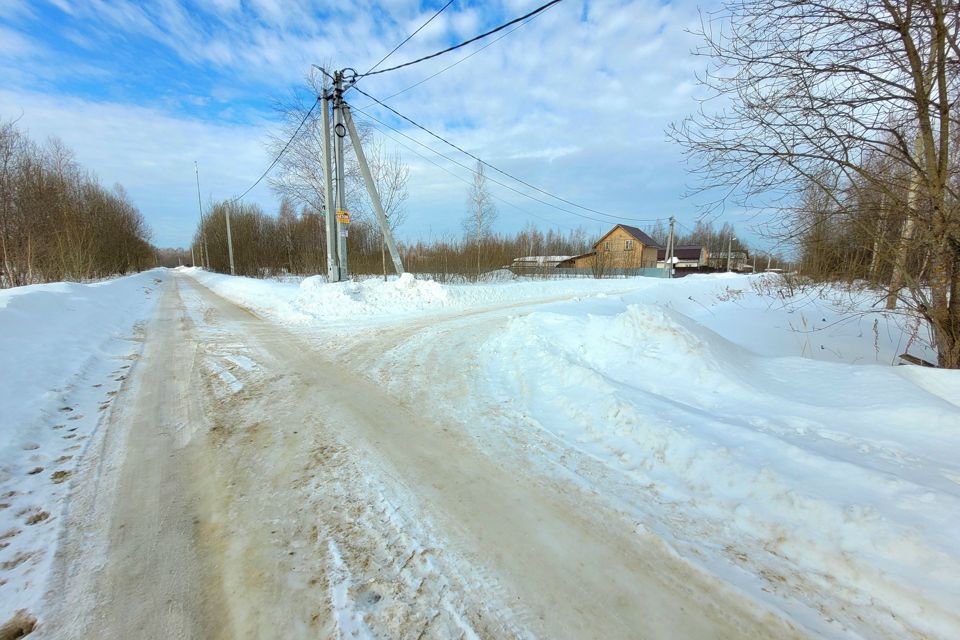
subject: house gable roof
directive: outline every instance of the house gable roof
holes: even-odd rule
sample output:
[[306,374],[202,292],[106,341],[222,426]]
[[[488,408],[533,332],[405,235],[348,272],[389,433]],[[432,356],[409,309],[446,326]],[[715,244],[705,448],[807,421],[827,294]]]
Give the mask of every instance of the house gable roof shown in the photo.
[[657,242],[639,228],[622,224],[618,224],[600,238],[593,246],[596,247],[618,228],[621,228],[646,247],[652,247],[659,248]]

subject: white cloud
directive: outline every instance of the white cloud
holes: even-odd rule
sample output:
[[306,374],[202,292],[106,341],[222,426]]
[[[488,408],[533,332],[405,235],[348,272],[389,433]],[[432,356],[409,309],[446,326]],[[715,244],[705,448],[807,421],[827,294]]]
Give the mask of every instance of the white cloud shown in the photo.
[[[656,0],[593,0],[588,4],[563,2],[461,64],[389,102],[394,107],[474,153],[549,190],[594,208],[646,218],[679,214],[691,220],[693,205],[680,199],[685,183],[679,150],[665,141],[664,128],[695,108],[693,72],[704,64],[688,54],[695,43],[685,30],[697,23],[695,0],[663,4]],[[209,96],[225,118],[249,117],[251,96],[261,96],[261,114],[302,80],[313,62],[367,69],[433,13],[412,0],[374,4],[260,0],[242,5],[234,0],[218,0],[206,6],[203,21],[176,2],[151,3],[86,0],[70,6],[77,24],[67,24],[95,48],[117,33],[151,39],[184,64],[184,74],[217,72]],[[48,60],[15,78],[0,96],[0,116],[22,104],[26,122],[37,137],[58,133],[106,182],[119,181],[128,187],[154,225],[160,242],[185,244],[193,227],[192,160],[199,158],[206,191],[219,198],[241,191],[270,161],[261,145],[269,123],[235,125],[175,115],[182,104],[206,104],[195,89],[148,108],[112,102],[53,98],[29,79],[54,73]],[[458,232],[466,185],[402,148],[412,170],[408,238],[425,230]],[[495,25],[492,14],[517,16],[540,4],[539,0],[509,0],[504,7],[454,4],[388,60],[384,67],[413,59]],[[387,96],[425,78],[498,37],[404,70],[364,78],[359,86],[374,95]],[[554,216],[560,225],[599,227],[598,223],[553,211],[495,186],[499,195],[542,217]],[[504,204],[500,223],[507,229],[522,226],[528,219]],[[404,125],[404,131],[438,149],[443,145]],[[258,188],[254,196],[273,209],[267,188]],[[9,56],[0,49],[0,69],[14,69]],[[370,100],[351,92],[352,104],[365,108]],[[465,170],[431,156],[461,176]],[[399,122],[384,111],[375,112],[395,124]],[[84,61],[66,60],[66,66],[81,66]]]
[[0,57],[15,60],[26,57],[31,57],[37,55],[41,49],[33,40],[17,32],[0,25]]
[[[261,143],[265,132],[265,126],[228,126],[172,116],[156,109],[120,104],[0,90],[0,120],[23,115],[18,124],[36,141],[41,142],[52,136],[60,137],[75,153],[79,163],[96,174],[107,185],[122,183],[153,228],[155,242],[161,245],[186,245],[194,229],[197,210],[194,159],[200,162],[203,199],[228,197],[244,190],[262,171],[270,160]],[[270,209],[274,208],[272,195],[265,186],[251,193],[250,198]]]

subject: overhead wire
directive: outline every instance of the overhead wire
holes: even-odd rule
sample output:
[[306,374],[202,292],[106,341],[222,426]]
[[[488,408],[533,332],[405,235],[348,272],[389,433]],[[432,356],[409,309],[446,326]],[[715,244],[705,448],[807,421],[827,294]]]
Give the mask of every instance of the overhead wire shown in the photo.
[[[539,198],[489,176],[484,176],[487,180],[531,200],[557,210],[585,219],[610,225],[610,220],[599,219],[555,204]],[[386,127],[418,145],[474,174],[479,174],[477,170],[449,156],[442,153],[394,127],[382,121],[363,109],[355,106],[351,108],[361,113],[371,120]],[[650,219],[648,220],[635,220],[639,222],[655,222],[663,219]]]
[[[384,136],[400,146],[447,173],[456,179],[472,187],[471,181],[454,172],[416,150],[383,130],[390,126],[375,119],[364,112],[363,114],[364,118],[376,123],[372,125]],[[491,192],[493,198],[525,214],[542,221],[555,226],[570,230],[575,230],[575,228],[557,222],[536,214],[513,203]]]
[[444,68],[409,86],[382,99],[389,100],[416,87],[421,85],[478,54],[484,50],[500,41],[537,18],[540,14],[538,13],[492,41]]
[[[605,217],[633,222],[655,222],[661,219],[641,219],[617,215],[591,208],[566,199],[549,192],[501,169],[487,162],[413,120],[361,89],[357,87],[357,91],[412,125],[440,141],[502,175],[542,194],[579,209]],[[552,205],[556,208],[570,212],[566,209]],[[603,222],[610,222],[607,220],[599,220]]]
[[695,233],[695,231],[683,223],[678,220],[675,220],[675,223],[679,226],[691,233]]
[[495,28],[458,44],[426,56],[398,65],[384,69],[374,71],[372,70],[364,74],[357,76],[357,80],[367,76],[385,73],[393,71],[420,63],[430,59],[435,58],[463,47],[532,17],[548,9],[562,1],[563,0],[553,0],[543,5],[524,15],[514,19]]
[[425,22],[399,44],[376,63],[363,75],[369,75],[381,64],[390,57],[405,44],[424,28],[428,25],[456,0],[450,0],[438,10]]
[[279,161],[291,144],[312,114],[316,107],[320,102],[319,96],[299,124],[296,130],[273,161],[255,182],[245,191],[239,196],[231,200],[231,203],[239,201],[245,196],[262,181]]

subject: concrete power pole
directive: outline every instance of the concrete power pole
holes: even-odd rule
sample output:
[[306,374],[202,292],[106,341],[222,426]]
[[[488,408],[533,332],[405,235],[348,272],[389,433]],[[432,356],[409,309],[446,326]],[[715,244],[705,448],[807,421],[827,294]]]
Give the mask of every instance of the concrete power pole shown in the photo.
[[728,245],[727,258],[726,271],[729,272],[731,271],[731,258],[732,244],[732,240],[735,239],[731,234],[728,239]]
[[[344,71],[335,71],[332,76],[326,70],[320,69],[328,77],[332,77],[333,85],[331,92],[324,91],[321,97],[323,111],[322,122],[323,130],[324,178],[326,218],[328,277],[329,282],[348,280],[347,240],[349,225],[349,212],[346,206],[346,184],[344,162],[344,138],[350,136],[367,192],[370,198],[385,242],[388,246],[395,269],[398,274],[403,273],[403,265],[389,226],[382,204],[348,105],[343,101],[344,85]],[[329,113],[333,108],[333,151],[331,155],[330,125]],[[337,178],[335,193],[332,178],[334,172]]]
[[230,272],[231,275],[235,275],[235,269],[234,258],[231,229],[230,212],[231,204],[227,204],[225,207],[225,216],[229,258]]
[[[195,160],[195,169],[197,188],[199,215],[200,213],[202,247],[201,245],[201,261],[207,270],[210,268],[209,253],[206,236],[200,191],[198,164]],[[206,260],[204,261],[204,255],[206,256]]]
[[390,253],[395,271],[399,276],[404,271],[401,259],[393,237],[374,181],[362,148],[361,140],[354,125],[351,112],[347,103],[342,104],[342,116],[349,133],[356,154],[367,192],[373,206],[382,234]]
[[674,262],[673,260],[675,239],[675,217],[671,215],[670,220],[667,247],[665,253],[665,259],[667,270],[667,278],[673,278]]
[[342,216],[349,216],[346,205],[345,192],[346,191],[344,161],[344,139],[347,134],[343,119],[342,107],[343,103],[343,73],[339,71],[334,73],[334,141],[337,182],[337,219],[336,224],[337,230],[339,269],[339,277],[341,281],[348,279],[349,275],[347,249],[348,222],[343,221]]
[[325,221],[328,282],[340,282],[340,275],[337,246],[337,230],[335,214],[336,209],[332,178],[332,172],[333,160],[331,156],[330,125],[330,115],[331,101],[330,96],[325,89],[322,98],[322,107],[323,111],[322,118],[323,159],[325,200]]

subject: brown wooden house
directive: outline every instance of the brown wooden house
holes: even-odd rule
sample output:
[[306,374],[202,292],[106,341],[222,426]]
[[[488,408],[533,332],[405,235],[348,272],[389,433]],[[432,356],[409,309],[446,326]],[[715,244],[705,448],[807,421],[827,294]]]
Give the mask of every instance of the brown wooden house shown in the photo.
[[619,224],[609,231],[594,244],[591,252],[570,258],[559,263],[557,268],[594,268],[599,262],[604,268],[621,269],[655,268],[657,264],[657,255],[658,245],[651,237],[637,227]]

